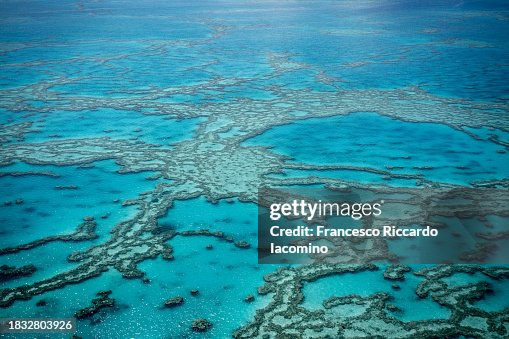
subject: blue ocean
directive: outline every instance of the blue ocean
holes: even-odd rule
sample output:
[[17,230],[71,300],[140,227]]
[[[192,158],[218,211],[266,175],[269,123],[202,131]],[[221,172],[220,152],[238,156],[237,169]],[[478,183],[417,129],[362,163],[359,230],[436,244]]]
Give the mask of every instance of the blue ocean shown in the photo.
[[37,318],[73,318],[77,328],[71,332],[0,332],[4,338],[433,338],[503,338],[509,336],[509,265],[491,265],[489,258],[481,263],[393,265],[386,261],[354,265],[323,262],[311,265],[258,263],[258,190],[262,187],[359,187],[398,194],[442,188],[496,190],[498,203],[485,203],[479,215],[470,215],[485,238],[485,250],[508,245],[509,194],[509,3],[505,1],[350,1],[171,1],[8,0],[0,2],[0,319]]

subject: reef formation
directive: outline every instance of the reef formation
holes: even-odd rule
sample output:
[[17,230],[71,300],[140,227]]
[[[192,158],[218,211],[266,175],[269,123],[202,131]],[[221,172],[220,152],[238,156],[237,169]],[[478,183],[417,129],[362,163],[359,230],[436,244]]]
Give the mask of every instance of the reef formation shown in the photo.
[[[155,172],[148,180],[161,179],[149,190],[134,199],[122,201],[122,206],[134,206],[137,211],[133,217],[120,222],[112,229],[108,238],[86,249],[69,254],[68,261],[77,264],[71,269],[32,283],[0,289],[0,307],[7,308],[18,301],[97,277],[113,268],[129,279],[150,279],[137,265],[143,261],[160,257],[170,262],[175,259],[171,242],[177,237],[213,237],[244,250],[252,250],[250,243],[222,232],[203,229],[179,231],[159,225],[159,218],[171,213],[175,201],[204,197],[211,203],[229,199],[258,203],[258,187],[275,187],[299,185],[323,185],[329,189],[357,188],[386,196],[405,195],[405,199],[394,198],[394,202],[409,207],[411,213],[400,219],[401,224],[431,221],[431,217],[457,215],[468,218],[492,215],[509,217],[506,193],[498,189],[509,187],[507,178],[472,182],[471,186],[486,188],[472,204],[458,211],[437,207],[431,215],[419,213],[419,204],[438,198],[432,193],[439,189],[446,189],[449,198],[460,196],[468,191],[464,186],[432,181],[417,171],[431,168],[405,168],[405,173],[394,167],[381,168],[354,166],[348,164],[326,165],[299,163],[266,147],[246,145],[247,141],[275,127],[314,118],[354,115],[359,112],[371,112],[405,122],[441,124],[496,145],[502,153],[509,151],[509,144],[495,135],[487,137],[473,130],[486,128],[509,133],[509,107],[506,101],[481,101],[437,96],[417,86],[394,89],[357,89],[344,87],[341,80],[329,75],[318,67],[299,61],[292,53],[266,53],[267,72],[255,77],[227,77],[216,75],[205,81],[184,86],[163,86],[110,92],[113,96],[76,95],[61,88],[95,78],[69,75],[53,76],[27,85],[0,89],[0,108],[31,120],[21,123],[13,121],[2,124],[0,131],[0,166],[6,167],[17,164],[89,167],[102,160],[114,160],[119,167],[118,174]],[[294,268],[283,268],[265,277],[265,285],[258,290],[259,295],[272,294],[272,302],[257,312],[254,320],[234,333],[234,337],[345,337],[388,336],[403,337],[456,336],[493,338],[506,336],[509,322],[509,309],[489,313],[473,304],[491,291],[487,282],[450,287],[443,279],[457,273],[480,273],[492,280],[508,278],[508,268],[458,265],[437,266],[411,272],[424,279],[415,292],[419,298],[432,297],[434,301],[452,311],[449,319],[403,322],[389,313],[398,311],[387,292],[366,296],[355,295],[337,296],[323,301],[323,310],[309,310],[301,306],[303,300],[302,287],[323,277],[379,270],[374,264],[350,265],[346,253],[356,255],[352,248],[338,242],[336,246],[344,259],[342,263],[329,262],[327,256],[315,257],[317,263]],[[170,145],[153,144],[143,140],[142,129],[135,130],[130,138],[116,138],[110,129],[103,132],[109,135],[81,138],[65,138],[55,135],[43,142],[24,142],[27,136],[44,129],[47,117],[59,111],[70,112],[79,116],[91,111],[108,109],[132,112],[141,116],[162,116],[178,120],[200,119],[193,137]],[[387,181],[403,179],[413,182],[419,188],[406,188],[383,185],[374,186],[342,179],[317,176],[293,177],[275,176],[289,170],[319,171],[342,170],[379,175]],[[97,238],[95,217],[86,217],[73,234],[52,236],[0,250],[0,256],[25,251],[56,241],[89,241]],[[205,39],[153,42],[137,56],[166,55],[171,48],[184,46],[189,49],[214,42],[230,32],[232,27],[208,23],[212,33]],[[311,72],[321,89],[287,87],[283,77],[299,71]],[[107,291],[98,293],[91,306],[76,312],[76,319],[86,318],[115,303]],[[226,100],[240,88],[254,87],[271,95],[269,99],[259,100],[242,95]],[[392,266],[383,273],[385,279],[401,281],[411,269],[405,266]],[[0,176],[59,176],[49,171],[15,171],[3,170]],[[25,275],[34,269],[28,264],[20,269],[2,266],[1,276]],[[183,95],[206,98],[198,104],[188,102],[166,103],[161,101]],[[203,332],[213,327],[210,321],[200,318],[191,324],[192,331]],[[491,231],[478,234],[487,242],[507,237],[507,232]],[[380,244],[372,253],[372,260],[392,258],[387,248]],[[343,305],[355,305],[363,310],[352,316],[337,314]],[[103,58],[89,57],[101,64],[106,64],[117,57]],[[489,252],[489,248],[480,248],[478,252],[467,255],[481,257]],[[78,186],[58,186],[58,190],[79,190]],[[85,59],[76,58],[63,61],[77,64]],[[254,302],[254,296],[247,296],[246,303]],[[170,306],[183,303],[170,299]],[[29,62],[17,66],[34,67]],[[469,207],[477,214],[468,215]],[[200,67],[205,71],[210,64]]]
[[[449,337],[463,336],[468,337],[499,338],[507,335],[508,325],[508,309],[497,312],[487,312],[475,306],[474,302],[484,297],[490,291],[489,284],[483,281],[477,283],[455,286],[448,285],[443,279],[457,273],[473,274],[479,272],[492,279],[501,279],[509,277],[509,269],[477,266],[473,265],[445,265],[426,268],[412,273],[425,279],[417,288],[415,293],[421,298],[426,298],[431,294],[433,300],[451,311],[451,317],[447,319],[403,322],[390,312],[399,310],[390,304],[392,298],[388,293],[382,292],[366,296],[357,295],[335,296],[323,301],[323,309],[311,310],[301,306],[305,296],[302,292],[303,286],[329,276],[355,273],[368,270],[375,271],[379,269],[376,265],[313,264],[294,268],[285,268],[265,277],[265,284],[257,290],[260,295],[272,294],[272,301],[268,306],[258,311],[252,322],[234,333],[235,338],[248,338],[252,337],[267,338],[295,337],[300,338],[323,338],[327,337],[340,338],[379,337],[412,338]],[[384,274],[392,277],[394,272],[398,272],[397,279],[402,279],[409,269],[402,267],[389,267]],[[348,306],[355,306],[355,312],[350,312]]]

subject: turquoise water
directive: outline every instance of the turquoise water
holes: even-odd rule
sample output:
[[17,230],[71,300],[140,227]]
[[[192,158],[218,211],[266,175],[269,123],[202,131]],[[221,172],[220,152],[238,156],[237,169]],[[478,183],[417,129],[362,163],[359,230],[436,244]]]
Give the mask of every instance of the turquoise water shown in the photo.
[[[120,168],[112,161],[95,162],[94,168],[78,168],[71,166],[64,167],[17,164],[0,168],[6,171],[23,169],[29,171],[49,171],[61,176],[53,177],[37,175],[22,177],[3,177],[1,182],[4,201],[12,201],[19,198],[24,199],[21,205],[2,206],[1,222],[6,227],[2,229],[5,235],[0,240],[2,248],[36,240],[54,234],[71,234],[83,220],[85,216],[95,217],[98,224],[96,233],[104,238],[108,236],[109,231],[119,222],[129,217],[135,212],[131,206],[121,207],[122,201],[135,198],[141,193],[152,187],[156,183],[145,179],[153,173],[149,172],[119,175],[116,171]],[[56,186],[74,186],[78,189],[57,189]]]
[[[136,264],[150,282],[124,278],[111,264],[100,276],[51,290],[0,309],[0,317],[70,317],[78,310],[89,305],[97,291],[111,289],[117,306],[102,311],[91,319],[78,321],[78,334],[86,338],[127,338],[230,337],[233,331],[253,320],[257,311],[266,308],[273,295],[257,295],[257,289],[277,266],[257,264],[257,217],[256,194],[258,187],[285,179],[324,177],[365,184],[415,187],[421,177],[431,183],[468,185],[483,180],[507,180],[509,163],[507,114],[509,45],[507,39],[509,9],[505,1],[409,1],[405,2],[371,1],[228,2],[224,1],[133,1],[89,2],[21,0],[0,2],[0,165],[0,241],[0,248],[15,246],[54,235],[71,234],[87,215],[96,218],[98,239],[75,242],[51,242],[29,250],[0,256],[0,265],[36,265],[36,273],[0,283],[1,289],[33,284],[78,267],[66,259],[70,253],[108,244],[115,227],[138,216],[140,205],[122,206],[125,200],[141,198],[149,207],[172,200],[163,210],[150,210],[137,225],[152,221],[164,230],[181,231],[203,229],[221,232],[252,244],[247,250],[213,237],[176,237],[165,242],[173,247],[174,261],[163,260],[160,255]],[[452,313],[430,298],[418,299],[415,291],[422,278],[409,273],[396,291],[381,270],[326,277],[304,285],[302,307],[317,311],[328,297],[356,294],[367,297],[379,292],[389,292],[400,311],[387,313],[404,321],[447,319]],[[494,280],[478,273],[471,275],[459,273],[443,279],[449,285],[459,286],[487,280],[494,291],[472,305],[488,311],[501,311],[508,307],[508,279]],[[206,318],[214,325],[203,335],[190,330],[193,319]],[[164,301],[177,295],[185,297],[184,305],[173,309],[162,307]],[[39,152],[42,142],[57,148],[54,156]],[[414,106],[411,116],[397,116],[409,100]],[[503,219],[488,215],[498,231],[503,230]],[[449,120],[430,115],[432,108],[449,114]],[[139,240],[153,236],[149,229],[133,236]],[[124,237],[120,246],[130,251],[132,238]],[[421,93],[422,100],[413,102],[408,93]],[[248,293],[256,296],[253,303],[243,302]],[[79,167],[80,160],[92,163],[92,168]],[[68,148],[57,146],[66,140],[74,143]],[[282,163],[274,154],[292,157]],[[254,146],[268,146],[264,151],[254,152]],[[36,307],[35,303],[44,299],[48,306]],[[199,296],[190,296],[191,289],[200,289]],[[342,169],[319,169],[334,164]],[[483,109],[469,107],[472,102],[481,105]],[[239,193],[239,181],[247,192]],[[53,172],[58,178],[39,172]]]
[[[70,138],[78,138],[105,137],[127,139],[135,138],[151,144],[164,145],[168,145],[186,139],[193,134],[199,119],[189,119],[177,121],[159,116],[141,116],[135,112],[108,110],[100,110],[102,111],[81,112],[76,118],[76,113],[72,112],[57,112],[45,118],[44,121],[35,126],[40,129],[40,133],[34,133],[27,135],[26,142],[39,142],[51,139],[56,140]],[[67,123],[72,120],[72,124]]]
[[257,216],[258,211],[256,205],[251,203],[244,203],[237,201],[230,201],[222,200],[215,204],[208,203],[204,198],[197,198],[195,199],[180,201],[176,201],[172,211],[158,221],[160,225],[170,227],[180,231],[185,230],[205,228],[214,231],[222,231],[232,235],[236,238],[245,238],[251,242],[256,241],[257,234],[256,230]]
[[[355,294],[362,297],[366,297],[381,292],[389,293],[393,298],[390,302],[401,310],[392,315],[404,321],[413,321],[435,319],[442,319],[450,317],[450,311],[446,308],[436,303],[429,297],[425,299],[420,299],[415,293],[415,289],[422,280],[412,275],[407,275],[407,279],[404,282],[385,280],[381,271],[367,271],[355,274],[348,274],[340,276],[332,276],[320,279],[317,283],[306,284],[303,290],[304,298],[303,306],[307,308],[314,309],[320,308],[323,301],[331,297]],[[397,283],[401,288],[395,291],[390,285]]]
[[[246,142],[249,146],[255,144],[274,146],[275,151],[292,157],[294,162],[321,165],[338,165],[360,167],[381,170],[389,170],[396,174],[416,174],[433,181],[444,182],[467,185],[472,182],[497,178],[501,179],[507,177],[508,154],[497,154],[504,148],[485,140],[476,140],[461,132],[446,126],[433,124],[417,124],[395,120],[372,113],[357,113],[342,117],[336,117],[305,120],[272,129]],[[336,171],[325,171],[325,177],[334,177],[349,180],[384,183],[383,175],[359,171]],[[304,176],[306,171],[293,172],[289,170],[289,175]],[[318,171],[309,171],[307,175],[318,175]],[[425,165],[433,168],[423,169]]]
[[[198,317],[204,317],[221,326],[214,326],[209,335],[223,338],[237,328],[239,323],[254,316],[256,308],[261,308],[269,301],[267,297],[259,298],[249,305],[242,301],[248,293],[255,294],[259,276],[270,272],[272,268],[253,265],[256,255],[234,248],[228,244],[199,238],[197,239],[178,239],[172,242],[175,247],[175,261],[170,263],[159,259],[145,262],[140,266],[152,281],[149,285],[137,280],[125,280],[116,272],[111,270],[98,278],[75,285],[70,285],[60,290],[46,293],[43,298],[49,304],[42,310],[34,305],[41,297],[36,297],[33,301],[16,303],[5,315],[28,316],[61,317],[63,309],[75,310],[89,305],[97,290],[112,289],[117,305],[116,309],[101,315],[100,322],[92,325],[89,320],[81,321],[78,325],[79,333],[85,337],[142,337],[146,338],[203,337],[191,331],[189,326],[184,325]],[[163,307],[164,301],[176,295],[182,295],[185,300],[184,305],[176,309],[167,309]],[[215,249],[211,251],[199,251],[212,241]],[[190,289],[198,289],[201,293],[195,297],[190,295]],[[232,313],[232,308],[238,310]]]

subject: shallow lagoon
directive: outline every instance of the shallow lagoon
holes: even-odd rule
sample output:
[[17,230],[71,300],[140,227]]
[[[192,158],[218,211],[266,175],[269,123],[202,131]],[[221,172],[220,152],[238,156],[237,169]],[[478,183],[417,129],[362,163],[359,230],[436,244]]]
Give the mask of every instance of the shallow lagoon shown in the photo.
[[[464,185],[476,181],[507,177],[508,172],[506,164],[509,160],[509,155],[496,153],[503,148],[486,140],[476,140],[462,132],[443,125],[429,124],[418,124],[400,121],[372,113],[354,113],[347,116],[315,119],[309,119],[274,128],[246,142],[246,146],[255,144],[271,146],[275,152],[290,156],[295,163],[310,163],[318,165],[341,165],[379,169],[401,174],[419,174],[430,180]],[[376,174],[350,171],[343,175],[341,170],[336,174],[331,170],[323,171],[324,175],[352,180],[391,184]],[[295,176],[316,175],[320,173],[316,171],[289,171],[288,175]]]
[[93,168],[77,168],[73,166],[60,167],[48,165],[30,165],[20,163],[8,166],[0,167],[3,171],[48,171],[60,176],[54,177],[39,175],[33,175],[17,177],[7,176],[1,180],[4,201],[13,201],[19,198],[24,199],[21,205],[2,206],[2,232],[8,232],[9,236],[1,239],[2,247],[11,246],[36,240],[51,235],[72,233],[83,220],[86,215],[95,217],[98,224],[97,233],[104,239],[115,224],[133,214],[134,210],[130,207],[121,207],[122,201],[135,198],[141,193],[153,187],[158,182],[145,179],[153,173],[148,172],[128,174],[120,174],[116,172],[120,167],[112,161],[96,162]]

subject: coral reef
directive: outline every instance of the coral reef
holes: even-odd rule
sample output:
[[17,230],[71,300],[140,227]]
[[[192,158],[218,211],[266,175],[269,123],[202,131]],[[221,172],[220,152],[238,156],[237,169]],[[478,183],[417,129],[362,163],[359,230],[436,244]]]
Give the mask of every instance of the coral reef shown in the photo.
[[164,304],[165,307],[171,308],[182,305],[184,302],[184,298],[180,296],[175,296],[165,301]]
[[[369,270],[377,270],[377,266],[369,265],[312,264],[293,268],[281,268],[276,272],[265,277],[266,284],[259,289],[259,294],[273,294],[271,303],[266,307],[258,311],[252,322],[234,333],[235,338],[310,337],[339,337],[343,338],[366,337],[396,337],[400,338],[465,336],[470,337],[497,338],[507,335],[507,316],[509,309],[505,309],[499,312],[488,312],[476,307],[472,302],[483,298],[490,290],[487,282],[454,286],[449,285],[442,279],[458,273],[472,273],[479,272],[493,279],[508,278],[509,269],[505,267],[486,267],[475,265],[448,265],[436,266],[418,271],[413,274],[426,278],[416,289],[417,296],[424,299],[431,293],[434,301],[451,310],[451,317],[447,319],[439,319],[405,322],[393,317],[386,312],[405,312],[389,302],[392,298],[389,294],[382,292],[365,297],[357,295],[335,296],[323,301],[323,309],[310,310],[300,306],[304,298],[302,291],[304,285],[327,276],[354,273]],[[335,311],[343,305],[353,305],[362,311],[352,314]],[[405,268],[393,267],[390,271],[406,272]]]
[[[223,77],[215,74],[206,80],[184,86],[149,86],[132,89],[111,89],[108,96],[71,93],[65,86],[80,86],[83,81],[96,80],[94,75],[54,74],[32,83],[0,89],[0,108],[29,120],[20,123],[6,122],[0,127],[0,166],[16,164],[91,167],[100,160],[113,160],[120,166],[119,173],[155,172],[147,180],[158,180],[150,190],[121,204],[137,208],[134,215],[116,224],[108,238],[86,249],[72,253],[67,259],[76,265],[71,269],[35,282],[0,290],[0,307],[8,308],[15,302],[96,277],[111,269],[119,271],[124,278],[137,278],[148,284],[151,280],[137,267],[140,262],[158,257],[170,261],[176,258],[171,242],[175,237],[204,236],[231,243],[234,250],[252,250],[249,243],[218,231],[200,230],[178,231],[161,227],[157,219],[169,213],[176,201],[204,197],[213,204],[224,198],[229,204],[235,199],[244,202],[257,202],[258,187],[267,187],[321,184],[332,190],[355,188],[380,196],[407,209],[396,225],[427,222],[439,227],[444,225],[434,217],[484,218],[490,215],[509,216],[507,194],[498,189],[508,187],[507,178],[472,182],[473,187],[482,188],[473,195],[463,186],[430,181],[420,172],[433,170],[428,166],[414,166],[402,169],[391,165],[381,168],[353,166],[347,164],[325,165],[298,163],[265,147],[245,145],[246,141],[275,127],[312,118],[353,115],[359,112],[376,112],[380,115],[407,122],[441,124],[501,147],[498,154],[509,150],[507,142],[496,136],[483,137],[478,129],[488,128],[509,132],[509,107],[506,100],[486,102],[468,99],[439,97],[416,85],[394,89],[361,89],[344,87],[341,80],[312,65],[303,62],[290,53],[268,53],[266,57],[267,71],[260,77]],[[487,282],[450,287],[443,279],[459,272],[470,274],[478,272],[490,279],[507,279],[508,271],[504,268],[459,265],[428,268],[411,273],[424,279],[415,292],[419,298],[429,297],[452,312],[450,319],[402,322],[386,312],[404,312],[391,303],[391,295],[382,292],[367,296],[354,295],[336,296],[323,301],[323,309],[309,310],[302,306],[304,286],[324,277],[379,270],[374,264],[347,265],[357,253],[351,243],[337,242],[330,256],[315,257],[316,264],[293,268],[283,268],[265,277],[266,284],[259,289],[259,295],[272,294],[272,303],[256,312],[254,320],[234,333],[234,337],[375,337],[387,336],[410,337],[507,337],[508,310],[488,312],[474,306],[474,302],[491,291]],[[66,138],[59,134],[51,134],[49,140],[42,142],[22,142],[26,137],[50,125],[45,119],[56,112],[72,112],[79,116],[98,110],[108,109],[182,120],[200,118],[194,137],[167,146],[147,143],[142,137],[145,131],[137,127],[129,138],[118,138],[112,129],[102,130],[109,136]],[[378,184],[376,188],[347,180],[314,176],[298,177],[275,177],[287,170],[329,171],[342,170],[378,175],[388,182],[395,179],[413,180],[419,188],[396,188]],[[97,238],[95,221],[88,216],[73,234],[52,236],[0,250],[0,256],[30,250],[54,241],[85,241]],[[214,23],[211,35],[204,39],[170,40],[150,44],[137,54],[142,57],[165,52],[168,47],[183,46],[190,49],[214,42],[234,28]],[[465,255],[464,259],[481,260],[490,254],[490,242],[507,237],[507,233],[494,230],[475,234],[487,245]],[[291,88],[283,77],[299,71],[310,72],[323,89]],[[92,305],[77,312],[75,316],[81,320],[115,304],[107,290],[91,301]],[[399,281],[411,272],[406,266],[397,265],[386,268],[382,278]],[[243,86],[259,89],[272,95],[268,100],[257,100],[235,92]],[[379,242],[365,260],[395,259],[385,245]],[[0,172],[0,177],[37,176],[59,177],[48,171],[6,171]],[[178,96],[211,97],[210,93],[222,100],[214,101],[168,103],[164,101]],[[91,56],[60,61],[71,65],[87,58],[101,66],[120,56]],[[336,310],[344,305],[356,305],[363,309],[359,315],[337,316]],[[473,199],[470,203],[454,208],[436,202],[466,196]],[[191,329],[203,333],[213,325],[205,319],[195,319]],[[422,205],[435,203],[436,208],[429,214],[420,213]],[[18,269],[2,266],[2,276],[8,276],[28,265]],[[24,68],[57,61],[42,61],[21,63]],[[57,190],[77,190],[75,185],[56,185]],[[358,60],[344,67],[361,67],[369,62]],[[469,43],[464,41],[448,41],[440,43],[456,44]],[[3,208],[11,208],[17,201],[8,201]],[[44,42],[33,42],[33,46],[43,46]],[[245,301],[250,302],[255,296],[247,296]],[[443,194],[437,194],[437,188],[444,189]],[[394,291],[400,288],[398,284],[393,284]]]
[[8,254],[31,249],[37,247],[41,246],[47,243],[55,241],[79,241],[92,240],[97,238],[97,234],[95,233],[95,229],[97,225],[93,218],[89,217],[85,217],[84,222],[79,225],[74,233],[67,235],[61,235],[49,236],[29,243],[23,244],[13,247],[9,247],[0,249],[0,255]]
[[76,312],[74,316],[78,319],[85,319],[91,317],[100,311],[104,308],[109,308],[115,306],[115,299],[108,297],[113,292],[109,290],[107,291],[101,291],[97,292],[97,298],[92,299],[92,305],[88,307],[81,309]]
[[247,295],[244,299],[245,302],[250,303],[254,301],[255,299],[255,298],[252,294],[248,294],[250,295]]
[[386,269],[384,273],[384,279],[393,280],[404,280],[405,276],[404,276],[406,272],[410,272],[411,268],[409,266],[403,265],[391,265],[386,268]]
[[201,318],[197,319],[195,319],[192,324],[192,330],[198,332],[205,332],[209,330],[212,326],[212,323],[205,319]]
[[18,278],[20,277],[32,275],[37,269],[34,265],[31,264],[16,268],[15,266],[1,265],[0,268],[0,282]]

